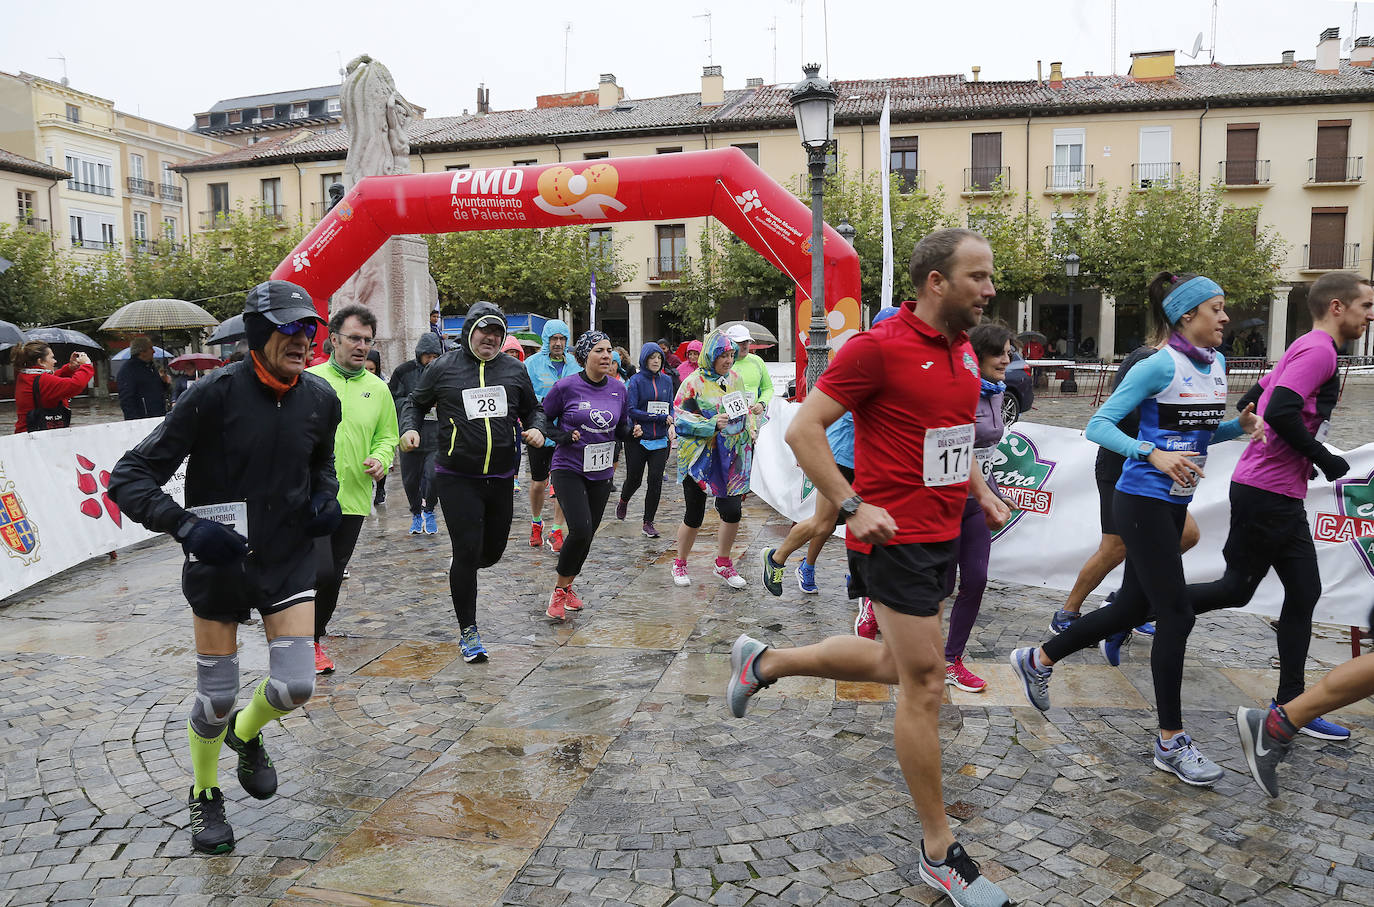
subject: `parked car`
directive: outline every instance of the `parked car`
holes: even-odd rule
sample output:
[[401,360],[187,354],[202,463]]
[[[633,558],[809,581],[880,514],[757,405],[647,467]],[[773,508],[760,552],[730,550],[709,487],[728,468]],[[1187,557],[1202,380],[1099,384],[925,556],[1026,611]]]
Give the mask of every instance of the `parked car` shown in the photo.
[[1019,350],[1013,350],[1011,362],[1006,371],[1005,380],[1007,391],[1004,396],[1002,406],[1003,417],[1006,424],[1011,425],[1017,421],[1022,413],[1034,408],[1034,391],[1031,371]]

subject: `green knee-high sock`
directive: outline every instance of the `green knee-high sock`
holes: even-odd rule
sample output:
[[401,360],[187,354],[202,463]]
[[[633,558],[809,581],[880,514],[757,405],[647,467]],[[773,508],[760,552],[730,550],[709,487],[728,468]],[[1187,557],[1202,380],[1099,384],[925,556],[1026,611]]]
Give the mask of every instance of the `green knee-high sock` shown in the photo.
[[218,787],[218,760],[227,729],[227,724],[215,738],[206,738],[197,733],[192,724],[188,721],[187,731],[194,779],[193,794],[197,796],[206,789]]
[[253,696],[248,705],[239,712],[235,724],[235,733],[238,738],[245,741],[253,739],[267,723],[288,714],[290,710],[281,710],[272,705],[265,696],[268,678],[264,678],[255,689]]

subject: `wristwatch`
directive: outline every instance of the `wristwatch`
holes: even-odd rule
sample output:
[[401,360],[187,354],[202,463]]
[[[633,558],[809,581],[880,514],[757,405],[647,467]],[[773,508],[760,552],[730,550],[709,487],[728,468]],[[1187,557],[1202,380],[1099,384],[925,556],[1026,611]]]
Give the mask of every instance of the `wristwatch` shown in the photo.
[[1150,441],[1142,440],[1137,443],[1135,451],[1139,459],[1148,459],[1149,455],[1156,449],[1157,445]]
[[841,514],[845,520],[854,515],[863,502],[861,497],[855,494],[841,502],[840,507]]

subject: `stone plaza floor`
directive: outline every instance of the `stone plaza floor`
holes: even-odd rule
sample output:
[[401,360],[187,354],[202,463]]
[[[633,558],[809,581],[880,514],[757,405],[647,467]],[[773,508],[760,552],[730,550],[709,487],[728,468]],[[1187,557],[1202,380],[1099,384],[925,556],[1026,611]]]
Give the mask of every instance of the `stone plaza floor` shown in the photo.
[[[526,497],[520,493],[506,559],[481,575],[479,622],[492,659],[484,665],[463,664],[446,586],[447,536],[412,536],[398,475],[390,478],[391,499],[367,521],[327,644],[339,671],[319,678],[312,702],[264,732],[283,783],[275,800],[256,802],[239,789],[228,749],[219,771],[238,845],[230,856],[191,854],[185,801],[191,774],[185,734],[195,675],[189,615],[179,592],[180,549],[165,538],[86,564],[0,604],[0,904],[563,905],[913,905],[941,900],[916,874],[920,829],[892,750],[893,691],[885,686],[788,678],[756,696],[746,719],[731,719],[723,701],[730,644],[741,631],[781,644],[809,643],[852,627],[841,544],[828,545],[817,571],[822,594],[769,596],[757,580],[758,551],[786,534],[787,522],[751,497],[734,553],[750,586],[734,592],[709,573],[717,519],[709,509],[685,589],[668,577],[682,495],[669,484],[658,520],[663,539],[641,537],[636,500],[627,521],[604,524],[577,588],[588,610],[562,625],[543,618],[556,557],[527,547]],[[1202,618],[1191,639],[1184,689],[1185,719],[1201,749],[1228,770],[1214,789],[1191,789],[1149,763],[1154,717],[1147,642],[1136,640],[1117,669],[1085,651],[1057,670],[1050,713],[1027,707],[1006,664],[1010,649],[1042,639],[1058,593],[992,581],[965,658],[990,684],[982,695],[948,691],[941,715],[946,805],[968,850],[1019,904],[1374,904],[1374,702],[1363,701],[1336,716],[1355,732],[1349,744],[1300,739],[1282,770],[1283,798],[1267,800],[1245,771],[1231,717],[1236,705],[1267,702],[1275,684],[1273,631],[1258,617],[1227,612]],[[266,647],[257,621],[241,628],[242,701],[266,669]],[[1313,647],[1312,677],[1350,654],[1338,628],[1322,628]]]

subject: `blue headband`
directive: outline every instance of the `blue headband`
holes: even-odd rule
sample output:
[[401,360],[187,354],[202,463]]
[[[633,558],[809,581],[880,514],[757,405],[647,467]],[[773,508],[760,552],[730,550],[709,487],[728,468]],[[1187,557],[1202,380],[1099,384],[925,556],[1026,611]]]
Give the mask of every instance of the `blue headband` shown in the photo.
[[1192,310],[1205,301],[1216,296],[1224,296],[1224,291],[1216,282],[1204,276],[1196,276],[1175,287],[1165,298],[1162,304],[1167,319],[1171,325],[1176,325],[1186,313]]

